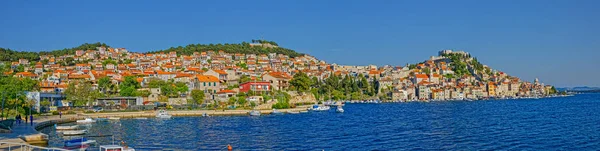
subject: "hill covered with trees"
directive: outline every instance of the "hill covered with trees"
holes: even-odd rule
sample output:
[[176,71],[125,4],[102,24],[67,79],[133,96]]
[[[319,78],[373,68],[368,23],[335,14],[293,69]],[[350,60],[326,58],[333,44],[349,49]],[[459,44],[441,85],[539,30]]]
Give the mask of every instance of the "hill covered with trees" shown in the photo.
[[104,43],[97,42],[95,43],[85,43],[79,46],[71,48],[67,48],[59,50],[47,51],[35,52],[21,51],[17,51],[6,48],[0,48],[0,61],[16,61],[19,59],[27,59],[31,61],[39,61],[40,59],[40,55],[51,55],[55,56],[70,55],[74,55],[77,49],[78,50],[95,50],[97,46],[98,47],[111,47]]
[[[243,42],[238,44],[231,44],[227,43],[223,44],[190,44],[186,46],[181,46],[168,48],[168,49],[149,52],[147,53],[159,53],[164,52],[166,53],[175,51],[179,54],[190,55],[196,52],[201,52],[213,50],[214,51],[223,50],[224,52],[231,53],[254,54],[262,54],[275,53],[287,55],[291,57],[296,57],[302,55],[302,54],[290,49],[279,47],[269,47],[253,46],[247,42]],[[277,42],[262,40],[253,40],[253,42],[264,44],[270,44],[274,46],[278,46]]]

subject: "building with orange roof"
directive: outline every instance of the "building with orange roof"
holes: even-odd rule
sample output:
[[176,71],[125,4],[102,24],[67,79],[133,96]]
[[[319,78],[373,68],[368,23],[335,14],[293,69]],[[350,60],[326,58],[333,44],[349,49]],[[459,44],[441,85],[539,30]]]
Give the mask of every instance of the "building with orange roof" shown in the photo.
[[[207,94],[216,94],[217,91],[221,90],[219,79],[217,77],[210,75],[196,75],[195,79],[193,80],[194,85],[193,88],[195,89],[202,90]],[[211,98],[214,99],[214,98],[215,97]]]
[[209,75],[214,76],[220,78],[218,79],[224,82],[227,82],[228,78],[228,73],[225,71],[223,70],[211,69],[207,71],[203,74],[205,75]]
[[217,97],[216,99],[220,101],[221,102],[225,102],[229,100],[229,98],[234,96],[238,93],[237,92],[233,90],[229,90],[225,89],[223,90],[222,90],[216,93]]
[[19,72],[12,76],[19,78],[30,78],[35,79],[39,76],[38,75],[30,72],[25,71],[27,72]]
[[175,73],[171,72],[162,71],[158,70],[160,71],[156,71],[156,77],[162,80],[166,81],[175,77],[176,75]]
[[270,82],[272,87],[276,90],[284,90],[288,88],[289,86],[289,82],[292,78],[290,75],[284,72],[270,72],[270,73],[263,75],[262,78],[265,82],[266,81]]

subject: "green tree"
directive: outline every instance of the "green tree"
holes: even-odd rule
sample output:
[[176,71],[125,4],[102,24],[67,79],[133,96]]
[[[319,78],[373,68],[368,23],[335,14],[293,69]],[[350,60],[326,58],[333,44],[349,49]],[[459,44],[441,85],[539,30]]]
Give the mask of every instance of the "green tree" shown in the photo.
[[68,101],[69,101],[75,105],[73,106],[83,106],[87,105],[93,101],[94,101],[98,98],[103,96],[102,95],[98,90],[93,89],[92,85],[90,83],[86,82],[80,82],[76,84],[74,83],[76,82],[71,82],[67,88],[64,93],[66,96]]
[[152,93],[150,91],[146,90],[140,90],[134,95],[136,96],[147,97]]
[[235,97],[230,97],[228,101],[228,105],[235,105],[235,104],[237,101]]
[[106,93],[108,89],[112,84],[112,82],[111,82],[109,77],[103,77],[98,80],[98,88],[104,93]]
[[196,104],[200,104],[204,103],[205,95],[204,91],[195,89],[191,91],[191,96],[193,100],[194,100]]
[[74,58],[72,57],[69,57],[65,58],[64,62],[69,66],[71,66],[75,65]]
[[132,87],[136,89],[141,88],[141,86],[138,81],[137,83],[136,77],[132,76],[126,76],[124,80],[120,85],[120,87]]
[[188,85],[186,83],[180,82],[176,82],[175,84],[175,88],[178,93],[181,94],[187,93],[189,90]]
[[242,75],[241,77],[240,75],[239,83],[243,83],[247,82],[252,81],[251,77],[250,77],[247,75]]
[[311,79],[305,74],[301,72],[295,74],[291,81],[290,80],[290,85],[293,86],[294,89],[300,92],[306,92],[311,89],[310,88],[312,84],[312,79]]
[[246,106],[247,101],[245,97],[238,97],[237,102],[238,104],[244,107]]
[[431,72],[430,68],[426,67],[421,70],[426,74],[429,75]]
[[119,92],[120,96],[129,96],[127,97],[137,96],[138,92],[137,91],[134,87],[125,87],[121,88]]
[[119,86],[120,91],[119,92],[120,95],[123,96],[136,96],[138,87],[139,88],[141,88],[141,85],[137,81],[134,76],[126,76],[124,80]]

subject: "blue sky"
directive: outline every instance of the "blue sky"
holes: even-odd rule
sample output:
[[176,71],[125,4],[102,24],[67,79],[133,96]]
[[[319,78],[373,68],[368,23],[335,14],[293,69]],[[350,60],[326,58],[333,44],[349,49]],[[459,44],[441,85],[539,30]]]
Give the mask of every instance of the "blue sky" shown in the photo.
[[50,50],[74,47],[86,42],[104,42],[115,47],[123,47],[140,52],[196,43],[235,43],[261,38],[278,42],[282,46],[315,56],[332,63],[360,65],[373,64],[403,65],[422,61],[444,49],[466,50],[487,65],[529,81],[537,77],[543,82],[560,86],[600,86],[600,50],[600,8],[600,1],[588,0],[569,1],[565,0],[447,1],[333,1],[261,1],[112,1],[0,1],[0,35],[0,47],[30,51]]

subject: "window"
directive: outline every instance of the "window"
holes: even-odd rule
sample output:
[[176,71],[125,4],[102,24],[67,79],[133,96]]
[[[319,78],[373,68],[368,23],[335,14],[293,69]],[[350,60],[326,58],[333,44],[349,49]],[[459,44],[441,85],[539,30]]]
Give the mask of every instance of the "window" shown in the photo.
[[213,86],[216,86],[216,82],[213,82]]

